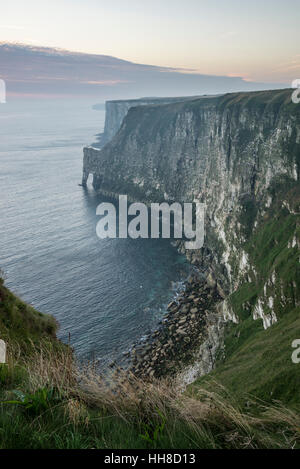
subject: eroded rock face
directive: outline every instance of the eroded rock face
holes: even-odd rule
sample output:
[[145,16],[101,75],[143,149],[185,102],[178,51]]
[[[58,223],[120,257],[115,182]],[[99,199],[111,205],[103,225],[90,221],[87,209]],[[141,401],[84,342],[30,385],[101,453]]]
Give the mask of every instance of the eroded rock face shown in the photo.
[[[100,151],[90,148],[84,148],[84,183],[91,172],[94,176],[94,188],[110,195],[127,194],[132,200],[191,202],[195,200],[207,203],[206,231],[207,247],[213,254],[214,269],[218,270],[224,284],[229,290],[235,288],[240,276],[246,275],[248,267],[247,254],[241,251],[240,246],[247,237],[246,228],[252,229],[253,212],[271,203],[267,190],[276,177],[284,175],[292,180],[299,180],[300,108],[292,103],[290,90],[233,94],[212,98],[200,98],[189,101],[162,105],[135,107],[130,109],[117,135]],[[245,219],[242,227],[241,220],[243,214]]]
[[[213,366],[215,353],[222,342],[223,321],[231,321],[237,324],[239,319],[227,298],[244,282],[252,282],[258,278],[257,266],[253,264],[244,247],[260,220],[272,205],[273,199],[269,189],[280,177],[298,186],[300,171],[300,107],[291,102],[291,90],[248,93],[239,93],[211,98],[199,98],[189,101],[162,105],[134,107],[129,110],[118,133],[101,151],[90,148],[84,148],[84,181],[92,172],[94,189],[113,196],[126,193],[131,199],[149,203],[166,201],[187,202],[199,201],[206,204],[206,246],[199,252],[186,252],[187,256],[193,265],[205,266],[208,271],[207,285],[217,289],[219,303],[213,306],[206,322],[207,335],[199,349],[198,358],[187,372],[187,379],[209,371]],[[265,291],[258,296],[256,305],[246,305],[253,318],[262,320],[265,328],[271,327],[278,320],[274,308],[275,301],[271,278],[267,284]],[[289,249],[297,249],[299,239],[294,234],[288,245]],[[286,201],[286,209],[296,217],[299,213]],[[183,243],[177,242],[178,251],[184,252]]]

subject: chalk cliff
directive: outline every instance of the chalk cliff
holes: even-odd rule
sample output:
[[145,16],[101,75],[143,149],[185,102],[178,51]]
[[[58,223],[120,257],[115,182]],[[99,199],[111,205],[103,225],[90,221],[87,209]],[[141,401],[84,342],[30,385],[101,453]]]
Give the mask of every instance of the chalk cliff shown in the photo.
[[[232,321],[237,324],[245,315],[262,321],[262,325],[266,329],[275,324],[284,312],[300,305],[299,250],[300,244],[299,225],[300,129],[300,106],[291,102],[291,90],[282,90],[248,93],[235,93],[217,97],[192,99],[187,101],[130,108],[118,132],[101,151],[90,148],[84,148],[83,184],[87,182],[88,175],[93,174],[94,189],[113,195],[128,194],[132,199],[150,202],[157,201],[175,201],[190,202],[197,200],[206,204],[206,246],[199,252],[187,253],[192,263],[210,269],[212,278],[216,279],[224,301],[217,305],[217,315],[227,321]],[[112,119],[112,135],[115,131],[117,119]],[[290,266],[290,273],[287,279],[284,263]],[[285,233],[279,236],[280,226],[285,226]],[[283,257],[278,265],[279,253]],[[179,249],[183,250],[183,246],[178,242]]]

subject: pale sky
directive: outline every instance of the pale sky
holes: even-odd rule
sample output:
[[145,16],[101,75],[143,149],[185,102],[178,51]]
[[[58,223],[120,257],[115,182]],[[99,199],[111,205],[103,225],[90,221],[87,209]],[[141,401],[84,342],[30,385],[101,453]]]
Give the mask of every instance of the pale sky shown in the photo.
[[300,76],[300,0],[104,0],[2,0],[0,8],[0,41],[9,42],[19,42],[43,46],[58,47],[80,52],[110,55],[139,63],[193,69],[201,73],[219,75],[240,76],[250,80],[289,83]]

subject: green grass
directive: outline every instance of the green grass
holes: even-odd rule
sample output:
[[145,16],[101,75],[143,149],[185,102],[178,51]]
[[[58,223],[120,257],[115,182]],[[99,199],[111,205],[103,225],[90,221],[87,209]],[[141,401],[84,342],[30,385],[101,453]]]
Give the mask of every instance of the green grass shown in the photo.
[[250,394],[267,402],[279,400],[291,405],[300,404],[300,366],[292,363],[292,344],[295,339],[300,338],[300,308],[298,307],[284,316],[279,323],[264,331],[260,321],[254,322],[251,317],[237,325],[228,325],[226,335],[225,348],[226,358],[224,362],[219,364],[216,370],[208,376],[199,380],[192,386],[205,386],[213,380],[220,382],[236,397],[243,403],[248,402]]
[[[58,346],[52,330],[48,338],[43,316],[42,315],[41,337],[38,341],[37,313],[32,316],[30,307],[26,332],[19,343],[15,340],[19,335],[19,327],[16,334],[11,329],[8,342],[8,363],[0,366],[0,449],[180,449],[285,448],[300,447],[300,421],[298,409],[279,405],[265,405],[261,402],[254,402],[252,410],[246,410],[235,397],[214,383],[214,392],[208,391],[203,387],[196,386],[184,395],[169,381],[143,382],[130,375],[116,374],[110,387],[96,371],[92,363],[78,369],[71,350],[65,346]],[[282,339],[279,327],[276,336],[265,335],[258,327],[257,332],[262,353],[266,353],[265,338],[269,341],[271,351],[274,344],[278,345]],[[241,346],[228,337],[231,348],[227,351],[235,367],[236,352]],[[246,360],[252,352],[252,343],[241,333],[245,353]],[[5,291],[13,307],[21,301]],[[289,388],[292,397],[295,393],[295,384]],[[286,317],[286,321],[289,326],[295,319]],[[226,371],[221,377],[226,382]]]
[[[300,209],[300,184],[285,180],[276,182],[270,190],[273,197],[273,203],[263,216],[257,228],[253,230],[243,248],[248,253],[251,265],[255,267],[256,275],[250,272],[251,282],[244,280],[239,287],[229,298],[232,309],[240,321],[238,325],[230,324],[226,325],[225,344],[225,359],[220,360],[215,371],[209,375],[197,381],[192,387],[209,386],[212,379],[220,382],[244,404],[251,395],[269,402],[280,400],[291,405],[300,404],[300,366],[292,363],[292,342],[300,337],[300,275],[299,250],[297,246],[292,249],[288,245],[295,235],[300,239]],[[265,331],[261,320],[253,321],[253,310],[259,298],[263,300],[265,315],[271,311],[266,300],[270,297],[274,298],[274,310],[279,322]],[[290,204],[290,209],[295,213],[290,213],[284,205],[284,200]],[[242,220],[248,226],[249,221]],[[275,283],[272,276],[275,271]]]
[[39,312],[24,302],[11,292],[5,287],[3,278],[0,275],[0,338],[7,342],[14,342],[19,345],[19,352],[23,353],[28,352],[32,344],[36,344],[42,342],[48,342],[49,346],[61,348],[62,344],[56,339],[57,323],[53,317]]
[[[100,378],[92,373],[81,374],[81,386],[62,375],[60,365],[61,361],[51,357],[51,366],[47,363],[44,355],[38,352],[28,367],[24,364],[28,377],[23,383],[10,381],[6,389],[0,387],[0,449],[184,449],[285,448],[300,447],[300,420],[298,412],[280,405],[266,406],[259,402],[253,403],[253,409],[245,411],[234,398],[221,387],[215,385],[215,392],[194,389],[190,395],[182,394],[174,389],[171,384],[162,382],[144,383],[126,376],[113,391],[104,385]],[[41,368],[41,360],[49,372]],[[16,366],[10,362],[9,367]]]

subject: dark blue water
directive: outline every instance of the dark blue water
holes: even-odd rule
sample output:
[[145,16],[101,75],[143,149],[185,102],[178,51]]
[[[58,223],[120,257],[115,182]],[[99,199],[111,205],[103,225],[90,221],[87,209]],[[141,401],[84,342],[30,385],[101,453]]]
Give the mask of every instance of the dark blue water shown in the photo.
[[104,112],[92,110],[92,102],[78,101],[17,101],[0,105],[0,266],[5,272],[8,286],[26,301],[44,313],[54,314],[60,324],[59,337],[66,341],[71,333],[71,343],[80,357],[89,357],[93,355],[105,361],[120,355],[157,324],[167,303],[174,294],[175,282],[181,281],[187,274],[188,266],[167,240],[99,240],[96,235],[96,206],[106,199],[95,194],[92,188],[85,190],[78,186],[81,179],[82,163],[82,146],[96,140],[94,136],[102,130],[104,122]]

